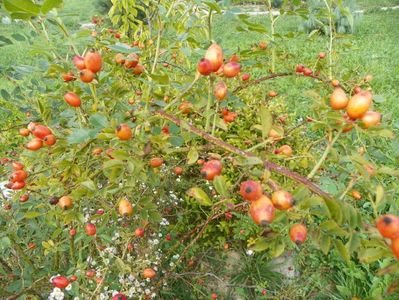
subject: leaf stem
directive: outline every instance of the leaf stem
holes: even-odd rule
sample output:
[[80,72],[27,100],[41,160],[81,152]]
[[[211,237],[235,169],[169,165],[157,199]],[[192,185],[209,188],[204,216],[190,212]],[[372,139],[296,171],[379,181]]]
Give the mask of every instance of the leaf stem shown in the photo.
[[332,71],[333,61],[332,57],[333,45],[333,29],[332,14],[331,7],[328,2],[327,0],[324,0],[324,2],[326,6],[328,11],[329,29],[329,40],[328,47],[329,65],[329,79],[332,80]]
[[206,115],[205,132],[209,132],[211,113],[211,108],[213,101],[212,93],[213,89],[213,79],[210,75],[209,77],[208,94],[208,99],[206,107],[206,112],[205,110]]
[[332,149],[335,143],[338,139],[342,132],[342,128],[336,135],[332,141],[328,144],[323,154],[317,163],[311,171],[307,177],[309,179],[313,178],[314,176],[317,172],[326,159],[328,155]]

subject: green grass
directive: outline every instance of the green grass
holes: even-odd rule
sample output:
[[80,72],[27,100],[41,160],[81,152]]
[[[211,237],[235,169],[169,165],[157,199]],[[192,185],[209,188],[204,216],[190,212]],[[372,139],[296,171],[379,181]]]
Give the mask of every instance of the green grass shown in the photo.
[[[27,60],[28,55],[25,54],[29,51],[30,44],[36,43],[36,44],[47,45],[44,39],[36,36],[32,28],[22,22],[18,23],[14,22],[9,25],[0,24],[0,35],[9,39],[13,42],[11,45],[0,47],[0,70],[2,71],[14,66],[22,64],[32,65],[33,61]],[[75,29],[79,27],[81,23],[89,23],[91,19],[91,16],[96,14],[95,1],[87,0],[69,0],[64,2],[64,6],[58,10],[59,14],[66,26],[70,29]],[[2,80],[0,83],[0,90],[5,89],[9,91],[12,86],[8,81]],[[16,40],[12,37],[18,35],[25,36],[25,40]],[[39,44],[37,41],[38,37],[40,40]]]
[[[398,78],[399,64],[399,47],[399,27],[397,23],[399,16],[399,10],[396,11],[374,11],[362,16],[356,25],[356,33],[353,35],[339,36],[334,45],[334,58],[335,64],[333,73],[336,78],[341,79],[348,72],[354,70],[360,78],[367,74],[373,74],[372,86],[376,94],[382,94],[387,101],[380,106],[388,112],[394,111],[390,107],[397,105],[398,91],[393,87]],[[279,51],[287,53],[283,60],[277,62],[277,71],[291,70],[297,63],[303,63],[312,66],[318,53],[327,50],[328,38],[324,36],[314,36],[310,38],[304,34],[300,34],[290,39],[276,39],[275,48]],[[234,49],[246,49],[261,40],[268,40],[265,36],[259,33],[249,32],[236,32],[230,29],[235,28],[235,21],[221,17],[216,20],[214,36],[222,41],[223,47]],[[301,20],[295,17],[284,17],[278,21],[277,32],[281,34],[295,31],[298,24]],[[250,20],[269,26],[268,16],[258,16]],[[399,110],[394,112],[395,116],[399,115]],[[266,69],[258,72],[265,73]],[[266,55],[271,55],[269,51]]]
[[377,0],[379,1],[373,0],[358,0],[357,2],[358,6],[362,8],[363,9],[371,9],[379,7],[386,7],[395,6],[399,5],[399,0]]

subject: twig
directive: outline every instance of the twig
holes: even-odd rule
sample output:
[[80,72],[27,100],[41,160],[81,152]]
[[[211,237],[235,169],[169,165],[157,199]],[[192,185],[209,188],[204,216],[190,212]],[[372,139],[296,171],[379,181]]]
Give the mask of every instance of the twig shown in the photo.
[[46,279],[46,277],[41,277],[43,278],[40,278],[34,282],[32,284],[30,287],[24,289],[17,293],[6,298],[8,300],[14,300],[21,296],[21,295],[25,294],[30,291],[34,288],[36,284]]
[[333,146],[338,139],[341,133],[342,133],[342,128],[336,135],[332,141],[328,144],[323,154],[317,163],[311,171],[307,177],[307,178],[311,179],[316,173],[324,162],[331,150],[332,150]]
[[305,76],[301,74],[298,74],[294,72],[285,72],[283,73],[275,73],[267,75],[251,81],[239,86],[235,89],[234,89],[232,93],[235,93],[253,85],[258,84],[263,81],[264,81],[279,77],[294,76],[301,76],[316,79],[322,82],[327,82],[326,80],[320,77],[313,74],[308,76]]
[[177,277],[178,277],[193,276],[198,276],[203,277],[207,276],[212,277],[223,283],[223,285],[227,286],[228,287],[232,287],[251,288],[256,288],[259,286],[253,285],[247,285],[224,283],[227,282],[223,279],[214,274],[209,272],[205,273],[193,272],[186,272],[184,273],[179,273],[181,274],[175,273],[171,275]]

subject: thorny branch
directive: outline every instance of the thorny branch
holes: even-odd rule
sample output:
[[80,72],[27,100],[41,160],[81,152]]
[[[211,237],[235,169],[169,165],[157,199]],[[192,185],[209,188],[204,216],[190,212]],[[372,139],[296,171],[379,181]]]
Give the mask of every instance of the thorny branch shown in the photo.
[[[232,145],[227,143],[220,139],[196,127],[189,123],[163,111],[164,110],[158,110],[154,112],[163,118],[168,120],[172,122],[181,127],[183,127],[196,135],[201,137],[209,142],[218,146],[230,152],[238,155],[244,157],[257,157],[254,153],[247,151],[242,150]],[[266,169],[273,171],[282,175],[290,178],[295,181],[304,185],[310,190],[316,194],[324,198],[328,199],[332,199],[332,196],[328,193],[320,189],[317,185],[307,178],[284,167],[278,165],[272,162],[267,160],[263,160],[263,164]]]

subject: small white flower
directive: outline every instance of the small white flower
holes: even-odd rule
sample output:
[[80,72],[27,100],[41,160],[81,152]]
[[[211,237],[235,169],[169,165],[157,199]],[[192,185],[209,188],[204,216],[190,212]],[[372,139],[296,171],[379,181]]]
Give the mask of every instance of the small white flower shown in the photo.
[[66,292],[67,291],[70,291],[72,289],[72,285],[70,283],[69,285],[65,287]]
[[250,249],[248,249],[247,251],[246,249],[246,253],[248,256],[252,256],[254,253],[254,251]]

